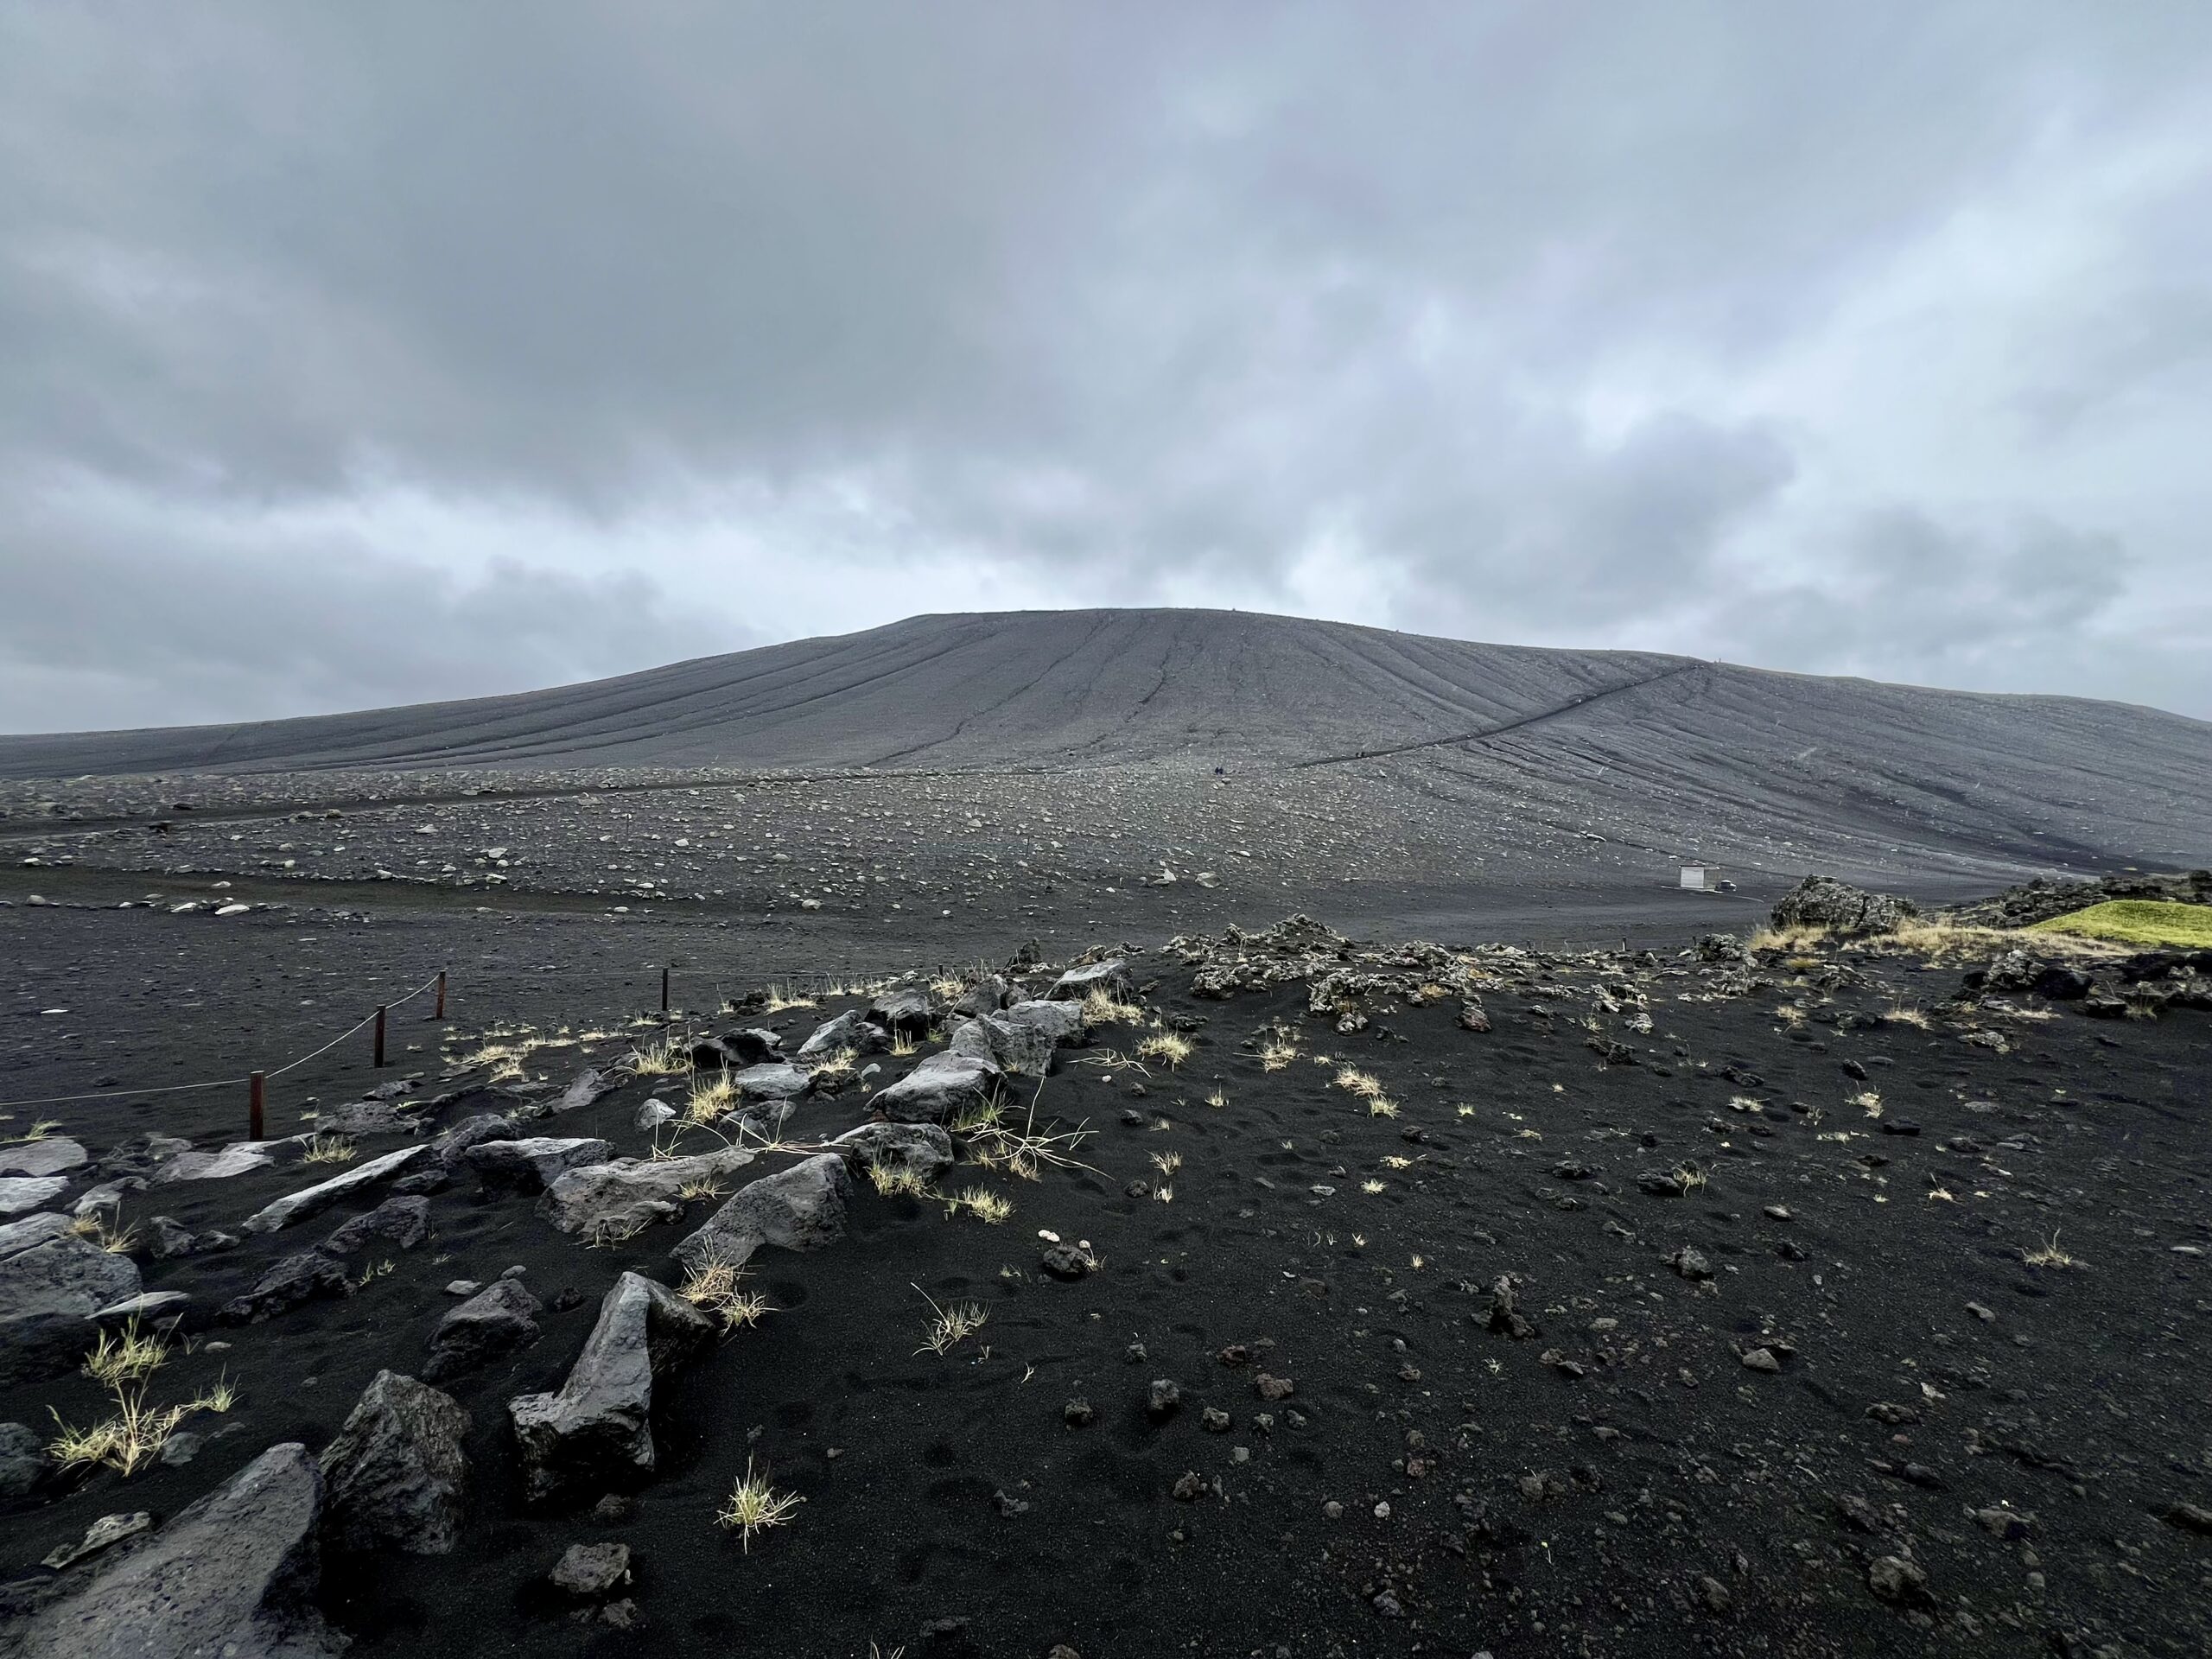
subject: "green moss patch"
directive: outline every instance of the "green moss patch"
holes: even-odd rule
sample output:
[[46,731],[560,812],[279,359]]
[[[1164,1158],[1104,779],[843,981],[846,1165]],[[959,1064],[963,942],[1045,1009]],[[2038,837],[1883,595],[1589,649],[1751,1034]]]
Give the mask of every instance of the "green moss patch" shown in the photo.
[[2123,899],[2105,902],[2033,925],[2028,931],[2056,932],[2144,945],[2212,949],[2212,906],[2173,902]]

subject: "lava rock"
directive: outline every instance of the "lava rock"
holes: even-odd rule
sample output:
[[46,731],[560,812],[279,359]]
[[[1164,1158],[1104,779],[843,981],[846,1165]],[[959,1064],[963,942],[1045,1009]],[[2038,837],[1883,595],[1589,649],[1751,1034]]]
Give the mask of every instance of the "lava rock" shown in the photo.
[[109,1659],[120,1655],[236,1655],[241,1659],[320,1659],[340,1653],[346,1643],[326,1626],[315,1605],[321,1567],[318,1534],[321,1492],[318,1469],[302,1445],[288,1442],[270,1447],[224,1485],[188,1507],[137,1548],[98,1564],[66,1593],[0,1629],[0,1654],[16,1659]]
[[382,1370],[365,1389],[341,1429],[318,1460],[324,1484],[326,1539],[340,1548],[363,1551],[391,1545],[413,1554],[444,1554],[457,1541],[469,1479],[462,1441],[469,1427],[469,1415],[450,1396],[411,1377]]
[[625,1272],[602,1301],[599,1319],[560,1391],[518,1395],[508,1403],[521,1457],[525,1497],[537,1503],[575,1491],[626,1487],[650,1476],[657,1461],[650,1423],[653,1385],[713,1337],[712,1321],[664,1287],[634,1273]]
[[741,1267],[764,1243],[797,1251],[810,1251],[830,1245],[843,1236],[852,1179],[842,1154],[824,1152],[748,1184],[727,1201],[705,1226],[685,1239],[673,1254],[688,1272],[711,1262]]
[[429,1199],[423,1196],[416,1195],[391,1197],[373,1210],[345,1222],[317,1247],[325,1254],[341,1257],[378,1243],[404,1249],[411,1249],[429,1236]]
[[423,1369],[423,1379],[436,1383],[463,1375],[537,1340],[541,1330],[537,1318],[543,1306],[518,1279],[501,1278],[448,1313],[441,1321],[430,1341],[429,1359]]

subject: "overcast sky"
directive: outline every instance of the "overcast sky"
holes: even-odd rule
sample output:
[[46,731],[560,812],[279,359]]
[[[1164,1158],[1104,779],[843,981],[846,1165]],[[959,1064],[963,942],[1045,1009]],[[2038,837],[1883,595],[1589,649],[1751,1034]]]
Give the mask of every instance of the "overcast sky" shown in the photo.
[[1493,641],[1649,647],[1798,670],[2115,697],[2212,715],[2212,8],[2197,0],[1389,5],[652,3],[0,4],[0,730],[267,716],[541,685],[934,611],[1110,605],[1236,605]]

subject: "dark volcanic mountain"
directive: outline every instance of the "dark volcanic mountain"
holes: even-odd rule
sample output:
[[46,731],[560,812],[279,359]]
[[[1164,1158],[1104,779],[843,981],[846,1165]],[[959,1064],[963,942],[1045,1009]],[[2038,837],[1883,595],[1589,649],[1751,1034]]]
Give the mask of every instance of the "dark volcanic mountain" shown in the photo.
[[1766,671],[1651,653],[1547,650],[1469,643],[1243,613],[1131,610],[929,616],[862,632],[704,658],[606,681],[487,699],[233,726],[0,739],[0,776],[429,769],[1128,767],[1281,772],[1389,760],[1395,772],[1430,778],[1440,799],[1580,812],[1613,830],[1638,822],[1725,827],[1729,845],[1802,836],[1880,849],[1895,841],[2030,862],[2202,861],[2212,840],[2212,725],[2144,708],[2069,698],[1958,693]]

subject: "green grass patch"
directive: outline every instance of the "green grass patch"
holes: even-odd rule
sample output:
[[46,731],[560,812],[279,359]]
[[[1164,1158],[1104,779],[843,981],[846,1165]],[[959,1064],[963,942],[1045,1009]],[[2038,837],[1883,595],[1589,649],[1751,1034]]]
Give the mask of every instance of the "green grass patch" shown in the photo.
[[2212,906],[2174,902],[2124,899],[2107,901],[2033,925],[2028,931],[2055,932],[2143,945],[2212,949]]

